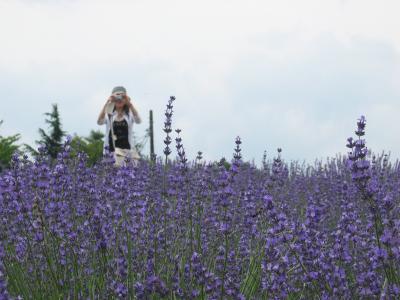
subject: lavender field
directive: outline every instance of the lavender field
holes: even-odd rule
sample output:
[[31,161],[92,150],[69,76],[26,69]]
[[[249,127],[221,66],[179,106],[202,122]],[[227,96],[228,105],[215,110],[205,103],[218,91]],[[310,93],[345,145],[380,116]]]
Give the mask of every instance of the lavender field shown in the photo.
[[46,157],[44,148],[34,162],[25,157],[14,157],[11,168],[0,175],[0,299],[400,299],[400,166],[384,155],[375,156],[367,150],[365,140],[366,120],[361,116],[354,128],[349,128],[349,140],[344,137],[343,150],[347,155],[309,165],[283,161],[282,151],[266,156],[261,167],[246,162],[241,153],[242,143],[239,137],[232,142],[233,156],[229,163],[207,163],[200,152],[195,160],[186,156],[182,139],[173,125],[174,97],[170,98],[166,111],[164,156],[154,160],[143,160],[136,166],[115,168],[111,157],[104,158],[102,162],[89,167],[84,154],[72,155],[68,140],[55,162]]

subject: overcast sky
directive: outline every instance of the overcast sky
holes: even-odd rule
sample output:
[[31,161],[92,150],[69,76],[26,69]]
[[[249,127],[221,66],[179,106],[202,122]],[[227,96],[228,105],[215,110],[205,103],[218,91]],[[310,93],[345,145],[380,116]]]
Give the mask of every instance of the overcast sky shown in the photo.
[[59,104],[65,131],[86,136],[91,129],[104,129],[96,125],[97,116],[114,85],[125,85],[145,122],[135,127],[138,136],[142,136],[148,124],[148,111],[153,108],[155,115],[156,151],[162,153],[163,110],[170,95],[177,96],[173,126],[182,129],[183,142],[191,159],[201,149],[208,160],[231,156],[236,135],[242,137],[244,158],[260,161],[264,150],[273,156],[277,147],[282,147],[284,158],[310,161],[345,152],[346,138],[354,133],[356,119],[363,114],[367,117],[367,145],[374,151],[390,150],[393,157],[400,157],[399,119],[400,109],[400,0],[374,0],[260,0],[143,1],[27,0],[0,0],[0,117],[4,122],[0,129],[0,135],[22,133],[23,142],[31,143],[38,138],[37,128],[45,127],[43,113],[50,110],[52,102]]

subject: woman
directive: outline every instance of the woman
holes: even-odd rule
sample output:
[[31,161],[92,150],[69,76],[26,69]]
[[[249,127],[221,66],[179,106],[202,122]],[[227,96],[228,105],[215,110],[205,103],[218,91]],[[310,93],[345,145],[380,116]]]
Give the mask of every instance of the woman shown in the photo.
[[115,160],[115,164],[118,166],[124,165],[126,158],[130,158],[135,163],[140,158],[134,145],[132,136],[133,123],[141,124],[141,119],[136,109],[133,105],[129,96],[128,96],[125,88],[121,86],[117,86],[112,90],[112,94],[109,98],[101,111],[97,121],[98,125],[106,125],[106,132],[104,142],[104,149],[107,149],[114,154]]

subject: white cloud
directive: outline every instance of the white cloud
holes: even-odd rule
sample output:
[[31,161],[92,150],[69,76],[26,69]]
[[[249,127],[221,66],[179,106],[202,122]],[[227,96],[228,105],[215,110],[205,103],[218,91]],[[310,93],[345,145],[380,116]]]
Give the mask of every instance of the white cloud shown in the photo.
[[[209,159],[231,155],[235,135],[242,135],[247,156],[260,158],[265,147],[270,151],[279,146],[285,147],[288,157],[301,159],[332,155],[342,150],[343,139],[352,132],[354,120],[360,112],[371,116],[371,128],[389,128],[391,121],[386,117],[399,110],[400,40],[400,20],[396,14],[400,9],[400,2],[364,0],[332,1],[309,0],[305,1],[214,1],[102,1],[98,0],[52,1],[23,1],[1,0],[0,5],[0,33],[2,40],[0,55],[0,95],[3,107],[0,117],[6,120],[3,130],[22,132],[25,140],[31,143],[36,137],[37,127],[42,126],[43,112],[48,110],[52,102],[59,102],[67,131],[85,134],[94,126],[98,111],[112,86],[123,83],[131,91],[145,116],[150,108],[155,110],[157,129],[162,126],[164,105],[170,94],[177,95],[175,123],[183,129],[183,136],[192,157],[197,150],[203,150]],[[394,137],[394,130],[389,129],[387,136],[378,139],[386,144],[381,146],[400,155],[400,146]],[[9,112],[19,110],[20,120],[15,120]],[[158,150],[162,147],[160,133],[157,142]],[[143,134],[144,125],[137,129]]]
[[[234,57],[238,49],[246,49],[248,39],[262,34],[281,33],[296,34],[297,38],[294,42],[302,47],[322,33],[330,32],[341,40],[348,40],[355,36],[361,36],[367,39],[381,39],[400,48],[400,22],[396,12],[400,11],[400,1],[390,1],[357,0],[349,1],[256,1],[252,0],[248,1],[140,1],[27,1],[3,0],[0,6],[1,11],[0,28],[3,41],[1,63],[3,67],[27,67],[31,64],[37,63],[46,64],[56,63],[79,68],[82,63],[119,63],[129,61],[151,61],[155,58],[161,60],[167,60],[182,67],[193,61],[202,61],[205,54],[207,61],[216,56]],[[297,48],[290,44],[292,52]]]

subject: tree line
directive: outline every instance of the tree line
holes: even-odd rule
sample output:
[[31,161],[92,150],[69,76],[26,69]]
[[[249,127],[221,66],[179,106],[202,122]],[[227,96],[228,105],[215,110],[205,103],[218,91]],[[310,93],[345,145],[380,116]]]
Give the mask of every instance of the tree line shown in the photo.
[[[43,146],[48,155],[52,158],[55,159],[62,148],[67,133],[63,130],[60,113],[57,104],[53,104],[51,112],[45,113],[45,123],[49,126],[46,130],[42,128],[38,128],[39,139],[35,141],[36,146]],[[98,130],[91,130],[87,136],[74,135],[71,141],[72,155],[75,155],[79,152],[85,152],[88,158],[88,164],[92,165],[101,159],[103,152],[103,142],[104,134]],[[11,160],[14,153],[29,153],[33,156],[39,155],[36,147],[26,144],[18,144],[21,138],[21,134],[17,134],[9,136],[4,136],[0,134],[0,171],[10,166]],[[140,153],[144,146],[144,141],[136,143],[136,147]],[[0,121],[0,126],[2,125],[3,121]]]

